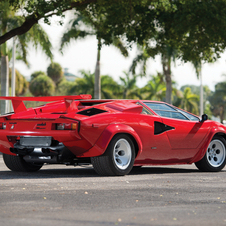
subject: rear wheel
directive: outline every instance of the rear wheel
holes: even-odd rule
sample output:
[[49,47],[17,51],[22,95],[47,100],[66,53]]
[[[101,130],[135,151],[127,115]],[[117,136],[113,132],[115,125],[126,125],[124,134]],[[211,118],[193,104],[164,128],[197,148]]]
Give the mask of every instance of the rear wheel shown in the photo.
[[131,139],[128,135],[124,134],[119,134],[114,137],[113,138],[109,144],[107,149],[103,156],[93,157],[91,159],[94,169],[97,173],[101,175],[114,176],[122,176],[128,174],[131,170],[133,166],[135,158],[135,150],[134,145]]
[[15,156],[11,155],[3,154],[3,159],[5,164],[10,170],[20,172],[34,172],[39,170],[43,165],[44,164],[40,164],[30,163],[29,161],[29,163],[24,160],[22,156]]
[[215,136],[210,143],[207,149],[205,156],[200,161],[195,163],[195,164],[199,170],[209,172],[216,172],[220,171],[225,167],[226,161],[226,143],[225,139],[219,136]]

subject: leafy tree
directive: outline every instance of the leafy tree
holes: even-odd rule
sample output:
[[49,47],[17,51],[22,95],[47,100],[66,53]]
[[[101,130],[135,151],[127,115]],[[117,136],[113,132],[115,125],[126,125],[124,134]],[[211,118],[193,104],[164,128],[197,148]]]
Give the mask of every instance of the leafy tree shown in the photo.
[[43,75],[39,75],[39,76],[33,79],[30,84],[29,88],[31,93],[35,96],[50,96],[54,94],[55,89],[55,85],[51,78],[47,76]]
[[71,95],[71,94],[73,95],[70,91],[74,85],[74,82],[70,81],[67,81],[64,77],[58,84],[56,88],[55,95]]
[[[96,99],[100,99],[101,97],[100,71],[100,58],[102,45],[104,44],[104,40],[106,36],[106,30],[102,31],[102,25],[104,16],[101,14],[95,13],[91,16],[87,11],[83,11],[82,13],[75,12],[75,18],[70,21],[67,27],[67,31],[63,34],[61,41],[61,45],[60,49],[62,52],[62,50],[71,40],[75,40],[85,38],[85,37],[95,35],[98,41],[97,44],[97,56],[95,72],[94,94],[94,98]],[[127,49],[124,46],[120,39],[115,37],[116,36],[112,35],[109,42],[109,37],[107,37],[108,39],[108,44],[111,44],[119,49],[124,56],[127,57],[128,55]]]
[[[126,28],[132,30],[130,26],[126,27],[124,23],[118,26],[115,34],[119,33],[120,26],[125,26],[124,29],[128,40],[132,40],[136,39],[140,45],[145,45],[145,49],[135,60],[139,61],[142,58],[146,63],[148,56],[153,57],[161,53],[163,66],[163,71],[166,77],[167,87],[166,102],[170,103],[171,101],[170,95],[171,91],[171,60],[173,59],[173,55],[169,53],[168,49],[176,49],[176,57],[185,61],[198,62],[204,61],[211,62],[217,59],[224,50],[226,44],[222,42],[225,31],[218,30],[218,23],[220,23],[220,15],[224,18],[225,16],[220,9],[222,7],[226,5],[226,1],[220,1],[216,2],[210,1],[192,1],[159,1],[153,7],[147,8],[143,5],[134,7],[134,11],[142,13],[143,17],[139,20],[145,23],[138,24],[135,20],[132,24],[137,28],[133,27],[135,32],[126,32]],[[216,36],[216,31],[215,26],[217,27],[218,36]],[[145,21],[145,17],[149,24],[149,26]]]
[[150,56],[154,56],[160,53],[163,53],[166,46],[174,47],[176,46],[178,50],[178,54],[177,58],[187,61],[201,61],[210,62],[215,61],[226,48],[226,44],[225,40],[226,34],[226,0],[215,1],[209,0],[188,0],[190,1],[182,0],[173,1],[169,0],[159,1],[152,1],[146,0],[142,1],[134,0],[116,1],[98,0],[83,0],[77,1],[69,0],[58,0],[52,1],[42,0],[38,1],[16,0],[9,0],[10,7],[14,7],[15,11],[23,7],[23,24],[6,30],[0,38],[0,44],[14,36],[26,33],[33,25],[38,23],[39,19],[44,18],[44,22],[49,22],[47,19],[53,15],[58,15],[62,16],[64,11],[75,9],[87,15],[91,18],[95,18],[95,15],[101,15],[101,27],[99,35],[104,36],[105,44],[109,44],[112,36],[121,37],[123,35],[129,44],[136,42],[140,44],[146,44]]
[[63,72],[62,68],[60,64],[55,62],[53,62],[48,66],[47,70],[47,74],[55,83],[56,84],[61,80],[63,76]]
[[217,58],[222,51],[224,51],[226,44],[223,39],[226,35],[225,27],[226,23],[226,0],[215,1],[209,0],[192,0],[188,1],[184,0],[170,1],[172,0],[157,1],[143,0],[145,1],[133,0],[118,1],[98,0],[82,0],[78,1],[70,0],[58,0],[52,1],[42,0],[38,1],[16,0],[9,0],[9,8],[13,6],[14,11],[23,9],[23,24],[13,29],[9,29],[4,35],[0,36],[0,45],[15,35],[20,35],[27,32],[33,25],[38,23],[39,20],[43,18],[46,23],[49,23],[48,18],[54,15],[62,16],[65,11],[73,9],[80,11],[86,10],[91,17],[94,13],[103,14],[102,29],[106,31],[106,36],[110,37],[113,33],[116,36],[126,35],[128,42],[138,42],[142,44],[144,40],[154,39],[157,44],[153,47],[161,48],[163,43],[172,46],[177,46],[182,50],[180,55],[184,60],[199,59],[209,60]]
[[[9,8],[14,10],[15,11],[23,10],[23,14],[22,19],[23,19],[23,23],[14,28],[7,31],[4,35],[0,36],[0,44],[4,43],[5,42],[11,38],[17,35],[21,35],[27,32],[36,24],[37,24],[40,19],[44,19],[44,23],[45,22],[49,24],[50,22],[48,18],[54,15],[55,15],[63,17],[63,13],[68,10],[70,10],[74,8],[84,7],[94,2],[94,3],[98,0],[83,0],[76,2],[73,0],[58,0],[54,1],[42,0],[37,1],[19,0],[9,0]],[[5,1],[4,2],[0,2],[0,3],[4,3]],[[59,22],[62,23],[62,21]]]
[[46,73],[42,71],[37,71],[31,74],[31,80],[32,80],[40,75],[45,75],[46,77]]

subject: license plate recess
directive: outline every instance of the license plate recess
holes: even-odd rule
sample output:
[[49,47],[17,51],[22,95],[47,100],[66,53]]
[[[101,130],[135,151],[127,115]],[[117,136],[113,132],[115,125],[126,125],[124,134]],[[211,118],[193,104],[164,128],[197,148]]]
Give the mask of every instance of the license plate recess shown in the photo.
[[20,138],[20,145],[34,147],[46,147],[51,146],[52,141],[52,137],[48,136],[23,136],[21,137]]

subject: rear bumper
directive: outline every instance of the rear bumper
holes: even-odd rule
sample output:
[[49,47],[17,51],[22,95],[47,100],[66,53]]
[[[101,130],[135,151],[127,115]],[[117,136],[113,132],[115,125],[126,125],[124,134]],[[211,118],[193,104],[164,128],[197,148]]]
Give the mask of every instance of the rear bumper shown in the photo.
[[[64,130],[66,131],[43,131],[42,133],[33,131],[20,132],[9,131],[2,133],[0,133],[0,152],[11,155],[18,154],[24,155],[35,148],[41,148],[45,151],[43,152],[48,152],[52,153],[56,152],[56,154],[61,151],[62,148],[66,148],[71,151],[75,156],[80,155],[90,149],[92,146],[89,142],[80,137],[75,131],[68,131]],[[51,135],[52,140],[52,144],[47,146],[45,145],[37,145],[37,142],[35,146],[29,145],[23,145],[19,143],[20,137],[50,137]],[[38,153],[42,154],[43,157],[43,153]]]

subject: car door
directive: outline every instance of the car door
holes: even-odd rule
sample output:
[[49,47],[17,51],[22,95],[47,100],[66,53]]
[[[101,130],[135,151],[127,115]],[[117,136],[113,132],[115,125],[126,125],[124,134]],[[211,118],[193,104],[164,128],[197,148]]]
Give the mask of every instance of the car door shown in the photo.
[[139,135],[143,145],[142,155],[137,158],[136,160],[143,160],[147,163],[155,163],[160,160],[164,160],[166,157],[165,153],[169,153],[171,148],[165,127],[163,127],[162,119],[158,115],[154,115],[151,111],[144,107],[139,120],[139,125],[136,129]]
[[162,120],[164,124],[169,125],[175,129],[173,129],[169,131],[167,131],[167,135],[168,135],[172,150],[173,149],[193,149],[197,148],[202,141],[208,133],[210,126],[208,122],[203,123],[191,121],[172,119],[162,117]]
[[[186,112],[178,110],[169,105],[163,103],[159,104],[155,103],[156,104],[147,103],[148,106],[162,118],[162,123],[166,126],[172,129],[167,130],[166,133],[168,137],[169,141],[171,147],[170,154],[171,158],[174,158],[179,160],[191,158],[196,154],[198,146],[199,146],[209,131],[211,122],[210,121],[206,121],[202,123],[198,120],[200,119]],[[165,153],[168,157],[169,153]]]

